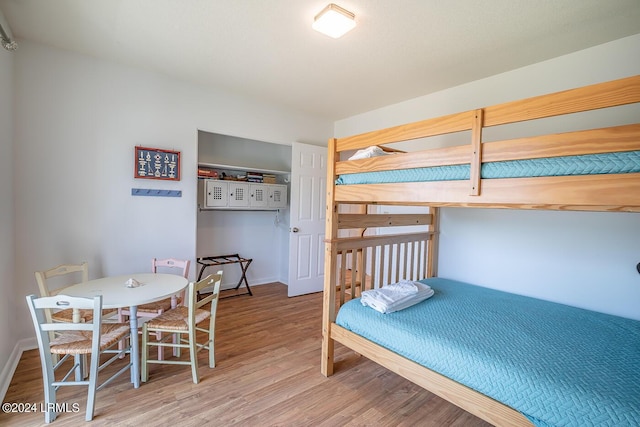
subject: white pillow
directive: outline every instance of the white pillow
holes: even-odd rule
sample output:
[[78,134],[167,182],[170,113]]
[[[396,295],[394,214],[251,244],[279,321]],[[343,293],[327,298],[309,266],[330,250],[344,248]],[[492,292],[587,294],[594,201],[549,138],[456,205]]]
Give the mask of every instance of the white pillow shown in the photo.
[[359,150],[347,160],[355,160],[374,157],[379,156],[390,154],[391,153],[386,152],[381,148],[377,146],[371,146],[367,148]]

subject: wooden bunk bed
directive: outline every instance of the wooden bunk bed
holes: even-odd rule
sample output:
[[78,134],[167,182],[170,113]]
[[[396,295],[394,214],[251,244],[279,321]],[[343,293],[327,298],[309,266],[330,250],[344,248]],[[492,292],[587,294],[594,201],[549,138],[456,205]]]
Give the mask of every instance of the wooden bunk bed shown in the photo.
[[[640,75],[622,79],[403,125],[344,138],[330,139],[328,151],[327,212],[322,360],[320,369],[325,376],[332,376],[334,368],[334,341],[344,345],[494,425],[532,425],[531,419],[507,405],[407,358],[336,323],[336,317],[341,307],[367,289],[375,288],[404,279],[417,280],[434,277],[437,263],[438,219],[440,207],[465,207],[630,212],[640,212],[640,170],[630,169],[571,173],[548,176],[485,177],[485,166],[494,163],[568,160],[619,154],[640,157],[640,123],[489,142],[482,141],[483,128],[640,103]],[[471,143],[451,147],[430,149],[348,161],[341,159],[355,151],[373,146],[392,147],[397,143],[465,131],[470,134]],[[417,182],[410,179],[376,181],[387,172],[461,166],[467,168],[465,179],[446,179]],[[426,206],[429,214],[376,214],[376,205]],[[385,227],[401,228],[407,226],[421,229],[397,234],[383,234]],[[363,183],[340,185],[350,173]],[[351,237],[344,237],[345,230],[356,230]],[[364,229],[378,231],[372,235],[364,235]]]

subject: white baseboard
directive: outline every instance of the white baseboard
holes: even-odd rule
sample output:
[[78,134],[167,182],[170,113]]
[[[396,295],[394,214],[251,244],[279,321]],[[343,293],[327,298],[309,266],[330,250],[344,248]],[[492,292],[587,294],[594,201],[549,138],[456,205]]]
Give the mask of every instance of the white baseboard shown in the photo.
[[8,389],[23,352],[28,350],[37,349],[38,347],[36,337],[21,340],[17,342],[8,360],[0,373],[0,401],[4,402],[4,398]]
[[[272,278],[265,278],[263,279],[254,279],[249,283],[250,287],[258,286],[272,283],[277,282],[284,283],[278,279]],[[229,290],[234,289],[237,285],[237,283],[230,283],[226,284],[221,284],[221,291]],[[213,288],[209,287],[210,288],[203,288],[202,292],[212,292]],[[238,290],[245,290],[246,288],[243,281]]]

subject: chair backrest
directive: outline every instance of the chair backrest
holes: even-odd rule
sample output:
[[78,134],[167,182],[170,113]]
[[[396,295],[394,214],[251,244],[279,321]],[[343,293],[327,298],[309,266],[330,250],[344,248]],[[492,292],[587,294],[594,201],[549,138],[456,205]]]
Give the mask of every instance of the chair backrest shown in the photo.
[[[212,303],[210,309],[213,319],[215,316],[219,297],[223,271],[219,270],[217,273],[211,274],[205,278],[197,282],[191,282],[188,287],[188,293],[187,297],[189,302],[189,324],[193,326],[195,318],[195,311],[208,303]],[[213,286],[213,292],[205,297],[198,300],[198,293],[205,288],[209,288]]]
[[[80,264],[63,264],[48,270],[35,272],[35,275],[41,297],[46,297],[55,295],[66,287],[79,283],[86,282],[88,281],[88,262],[83,262]],[[61,286],[59,281],[51,279],[64,275],[64,284]],[[73,273],[81,273],[79,275]]]
[[[80,264],[63,264],[44,271],[36,271],[35,275],[41,297],[47,297],[56,295],[66,287],[80,283],[89,281],[88,272],[88,262],[83,262]],[[46,320],[51,324],[52,309],[46,309],[45,314]],[[53,307],[58,309],[67,307]]]
[[[51,336],[56,332],[81,331],[92,331],[92,353],[98,354],[100,345],[101,323],[102,299],[101,295],[90,298],[73,297],[59,294],[54,296],[46,297],[37,297],[33,294],[26,297],[27,302],[34,326],[40,352],[42,366],[49,374],[49,378],[53,378],[53,360],[51,356],[50,345]],[[93,321],[89,322],[75,323],[68,323],[54,322],[47,320],[46,311],[52,309],[89,309],[93,310]]]
[[180,273],[183,277],[188,279],[189,272],[190,262],[189,260],[182,260],[173,258],[161,259],[152,258],[152,272],[154,273],[163,272],[164,269],[170,269],[175,274],[176,271],[180,271]]

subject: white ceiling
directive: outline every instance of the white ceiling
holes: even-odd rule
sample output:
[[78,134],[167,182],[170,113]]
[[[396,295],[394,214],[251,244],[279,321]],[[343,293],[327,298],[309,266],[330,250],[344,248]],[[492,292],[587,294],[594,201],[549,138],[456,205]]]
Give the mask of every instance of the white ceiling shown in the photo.
[[325,0],[0,0],[0,6],[18,42],[25,39],[167,74],[178,78],[323,116],[333,120],[339,119],[631,35],[640,33],[640,0],[333,0],[339,5],[356,14],[357,27],[341,39],[332,39],[310,29],[313,18],[329,1]]

